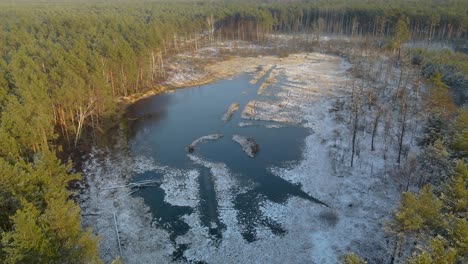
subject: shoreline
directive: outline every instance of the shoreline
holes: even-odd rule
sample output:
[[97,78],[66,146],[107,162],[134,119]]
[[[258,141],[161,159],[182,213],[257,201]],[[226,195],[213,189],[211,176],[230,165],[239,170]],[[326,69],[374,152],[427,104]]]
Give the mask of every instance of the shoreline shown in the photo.
[[[245,71],[249,67],[242,67],[232,71],[224,71],[223,67],[225,67],[223,64],[229,61],[250,58],[260,58],[258,57],[247,57],[237,56],[235,57],[228,57],[222,60],[202,65],[203,70],[197,73],[203,75],[202,77],[187,80],[181,83],[171,83],[167,81],[161,84],[157,84],[154,88],[152,88],[147,91],[126,96],[119,97],[117,100],[120,109],[126,110],[129,106],[139,101],[147,98],[153,96],[173,91],[180,89],[184,89],[212,83],[222,79],[228,78]],[[185,75],[182,73],[175,73],[172,77],[179,75]]]
[[196,80],[192,80],[186,83],[179,85],[158,85],[154,88],[150,89],[146,92],[136,93],[131,95],[118,98],[118,103],[122,105],[122,108],[126,109],[131,105],[141,100],[157,95],[173,91],[180,89],[190,88],[196,86],[208,84],[216,81],[220,79],[220,78],[210,75],[206,77]]
[[[216,62],[203,65],[203,71],[197,73],[204,75],[199,78],[189,79],[184,82],[176,84],[174,83],[159,84],[145,92],[137,93],[131,95],[118,98],[118,103],[121,104],[121,109],[126,109],[131,105],[139,101],[149,97],[172,91],[194,87],[212,83],[222,79],[226,79],[241,73],[243,72],[254,73],[258,71],[257,67],[262,66],[273,65],[290,60],[297,60],[296,63],[302,61],[297,57],[301,54],[307,54],[311,52],[298,52],[296,53],[291,53],[286,57],[282,58],[278,56],[272,55],[262,56],[264,55],[252,56],[236,56],[227,58]],[[331,56],[335,56],[337,55],[325,53],[319,51],[310,53],[315,53],[326,54]],[[336,56],[341,58],[341,56]]]

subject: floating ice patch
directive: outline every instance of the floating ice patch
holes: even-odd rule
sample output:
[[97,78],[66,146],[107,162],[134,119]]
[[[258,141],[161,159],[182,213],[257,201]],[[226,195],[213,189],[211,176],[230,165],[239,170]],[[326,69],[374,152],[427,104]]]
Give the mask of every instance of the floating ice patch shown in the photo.
[[239,125],[241,127],[253,126],[256,125],[252,122],[239,122],[238,126]]
[[194,208],[198,205],[199,197],[198,198],[199,185],[198,181],[199,173],[197,170],[191,170],[187,172],[178,170],[165,171],[163,178],[163,181],[160,187],[165,191],[165,195],[164,200],[168,203],[179,206],[189,206]]
[[277,124],[270,124],[265,126],[267,127],[265,128],[281,128],[284,126]]
[[216,163],[205,160],[200,157],[195,155],[189,154],[188,157],[196,164],[209,168],[214,180],[216,190],[216,194],[218,202],[218,206],[228,208],[232,208],[232,201],[231,186],[237,186],[237,181],[233,178],[231,173],[227,167],[225,163]]

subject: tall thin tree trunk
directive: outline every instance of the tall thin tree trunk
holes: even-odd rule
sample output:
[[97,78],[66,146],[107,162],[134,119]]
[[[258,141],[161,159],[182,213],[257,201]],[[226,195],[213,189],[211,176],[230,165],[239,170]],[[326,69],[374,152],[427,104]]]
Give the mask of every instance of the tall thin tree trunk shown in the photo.
[[402,151],[403,141],[406,130],[406,111],[405,111],[402,122],[401,131],[399,139],[399,147],[397,163],[400,164],[401,160],[401,155]]
[[354,122],[353,129],[352,146],[352,150],[351,163],[351,167],[353,167],[354,160],[355,148],[356,137],[358,124],[358,113],[357,108],[354,112]]
[[372,134],[371,145],[371,151],[375,151],[375,147],[374,142],[375,136],[377,131],[380,118],[381,114],[381,113],[380,109],[376,114],[374,121]]
[[401,161],[401,156],[403,144],[403,141],[406,130],[406,122],[408,109],[407,98],[407,92],[405,88],[403,91],[403,92],[401,100],[402,100],[401,107],[401,116],[402,114],[401,121],[402,119],[401,126],[401,130],[399,138],[399,148],[397,162],[399,165]]

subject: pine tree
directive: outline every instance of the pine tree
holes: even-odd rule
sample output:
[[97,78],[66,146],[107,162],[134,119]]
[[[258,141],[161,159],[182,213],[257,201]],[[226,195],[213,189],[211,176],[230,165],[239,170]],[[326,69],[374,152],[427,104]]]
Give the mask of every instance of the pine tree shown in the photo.
[[397,211],[396,216],[396,225],[398,232],[419,232],[425,229],[437,228],[443,225],[442,217],[441,216],[442,202],[432,193],[432,188],[428,185],[421,189],[418,195],[408,192],[403,193],[401,200],[400,206]]
[[402,45],[410,38],[408,26],[406,21],[404,17],[400,17],[395,25],[394,34],[390,44],[390,47],[395,50],[395,49],[398,50],[398,61],[400,61],[401,57],[401,51]]
[[366,264],[367,262],[354,253],[350,253],[348,254],[343,256],[342,261],[343,264]]
[[457,151],[459,156],[462,157],[467,157],[468,155],[468,110],[464,109],[462,109],[459,114],[455,123],[454,128],[454,135],[452,144],[452,148],[456,151]]
[[447,148],[442,140],[437,140],[432,144],[425,147],[419,158],[420,162],[421,172],[419,183],[420,187],[425,184],[430,183],[438,185],[445,180],[451,175],[452,164],[449,158],[449,153]]
[[2,243],[4,246],[4,251],[6,254],[5,263],[47,263],[51,261],[49,249],[50,247],[49,241],[47,235],[41,227],[39,222],[40,212],[33,204],[23,201],[22,204],[23,208],[17,211],[15,215],[11,217],[14,224],[14,231],[6,232],[2,239]]
[[445,186],[442,196],[443,201],[444,199],[444,204],[449,212],[457,214],[458,213],[464,213],[468,212],[468,169],[466,165],[463,161],[459,161],[455,170],[455,174],[448,182]]
[[430,92],[429,103],[428,109],[431,109],[432,112],[440,114],[446,118],[453,117],[457,111],[457,108],[453,101],[453,97],[451,95],[449,91],[449,87],[442,81],[442,76],[438,71],[431,77],[430,81],[432,85],[432,88]]
[[446,241],[440,237],[433,238],[430,243],[429,251],[423,251],[422,253],[413,255],[409,261],[409,264],[448,264],[455,263],[456,258],[457,254],[456,250],[448,246]]

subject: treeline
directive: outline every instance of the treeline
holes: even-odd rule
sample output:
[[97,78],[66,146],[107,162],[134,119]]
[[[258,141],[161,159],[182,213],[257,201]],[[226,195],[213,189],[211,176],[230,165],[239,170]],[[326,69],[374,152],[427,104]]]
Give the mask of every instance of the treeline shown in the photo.
[[[464,0],[453,0],[449,1],[435,0],[396,1],[378,0],[373,1],[359,0],[352,0],[280,1],[242,1],[229,0],[221,2],[228,4],[219,8],[223,11],[213,11],[220,25],[230,25],[231,27],[221,29],[229,30],[232,38],[246,39],[246,37],[258,36],[262,31],[258,28],[276,32],[307,32],[354,35],[368,35],[382,37],[390,37],[393,33],[396,23],[399,19],[404,18],[408,25],[411,39],[416,39],[432,41],[466,37],[468,26],[468,8]],[[216,14],[226,14],[225,9],[235,10],[233,15],[225,16]]]
[[419,49],[411,49],[413,63],[421,65],[422,73],[427,79],[437,73],[441,73],[441,80],[449,87],[454,99],[454,101],[458,106],[462,106],[468,103],[468,55],[463,53],[451,51],[447,49],[438,51],[422,49],[418,48]]
[[[415,139],[420,150],[418,156],[406,156],[404,161],[392,174],[400,185],[403,192],[398,206],[392,219],[386,223],[386,230],[390,236],[388,263],[430,264],[435,263],[466,263],[468,259],[468,163],[468,111],[466,107],[466,81],[468,76],[467,55],[446,50],[432,51],[417,49],[407,49],[402,59],[412,63],[412,67],[418,68],[425,79],[425,89],[423,88],[417,92],[422,98],[422,105],[417,114],[425,120],[422,129],[422,134]],[[343,257],[343,264],[364,264],[368,262],[351,252]],[[397,100],[403,102],[404,96],[400,93]],[[416,105],[417,99],[413,98],[410,102]],[[400,68],[407,67],[402,60]]]
[[422,150],[418,160],[420,168],[412,178],[413,185],[419,187],[418,191],[403,193],[399,207],[396,212],[394,220],[389,225],[389,229],[396,234],[397,240],[393,257],[398,258],[407,255],[410,264],[441,263],[464,263],[468,261],[468,167],[467,163],[468,153],[468,112],[466,105],[468,99],[466,90],[468,77],[468,55],[445,50],[439,51],[429,51],[418,49],[410,50],[412,63],[421,66],[422,75],[428,79],[429,93],[425,99],[426,121],[423,134],[419,139],[419,144]]
[[96,239],[90,231],[84,231],[80,225],[79,206],[68,198],[73,193],[67,189],[69,182],[78,179],[78,175],[70,173],[70,165],[63,165],[56,155],[64,149],[70,150],[79,145],[84,134],[99,133],[105,121],[114,116],[118,98],[149,89],[166,78],[166,59],[174,54],[195,49],[223,39],[264,41],[266,34],[274,32],[288,32],[310,31],[322,33],[386,36],[394,31],[395,21],[403,19],[409,23],[411,36],[432,39],[465,37],[467,32],[466,5],[461,1],[440,1],[418,0],[410,3],[398,1],[308,1],[289,1],[285,3],[278,1],[168,1],[38,1],[0,1],[0,239],[0,259],[8,263],[68,263],[99,262]]
[[431,40],[436,39],[459,38],[465,36],[468,23],[466,2],[457,0],[453,1],[422,0],[410,1],[387,1],[383,0],[369,1],[360,0],[348,1],[322,1],[297,1],[295,5],[275,4],[268,8],[276,22],[274,26],[275,30],[287,31],[318,30],[333,34],[370,35],[387,37],[391,35],[398,19],[402,17],[406,18],[413,39],[424,39]]
[[392,258],[392,262],[407,259],[410,264],[449,263],[465,263],[468,259],[468,167],[466,163],[468,155],[468,111],[455,105],[453,98],[448,86],[442,81],[443,75],[436,71],[429,78],[430,91],[425,101],[426,121],[423,135],[417,140],[421,148],[421,152],[413,166],[409,162],[402,171],[408,182],[407,189],[413,190],[403,193],[399,207],[396,212],[394,220],[388,223],[388,230],[395,235],[395,241]]

